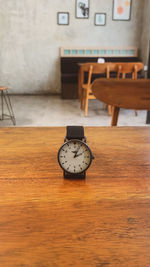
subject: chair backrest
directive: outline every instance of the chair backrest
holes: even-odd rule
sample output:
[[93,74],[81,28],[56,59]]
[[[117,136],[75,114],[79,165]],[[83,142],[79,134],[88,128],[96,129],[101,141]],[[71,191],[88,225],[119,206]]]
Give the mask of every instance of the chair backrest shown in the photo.
[[92,64],[93,66],[93,74],[100,74],[107,73],[107,71],[109,72],[113,72],[117,71],[117,65],[116,67],[115,63],[95,63],[97,64]]
[[113,71],[117,71],[118,66],[117,66],[113,63],[102,63],[104,64],[97,63],[93,62],[95,63],[88,63],[82,64],[82,68],[84,73],[88,72],[88,84],[92,83],[91,82],[92,76],[94,74],[106,74],[106,78],[109,79],[110,77],[110,72]]
[[83,63],[82,66],[82,68],[84,72],[88,72],[89,70],[89,66],[91,66],[92,64],[93,68],[93,74],[99,74],[106,73],[106,69],[108,68],[110,72],[117,72],[118,68],[118,64],[117,66],[116,63],[114,63],[108,62],[104,63],[88,62],[87,63]]
[[144,68],[144,64],[141,62],[127,62],[129,63],[119,62],[121,63],[116,63],[116,65],[118,69],[117,74],[117,78],[120,78],[120,73],[121,75],[121,76],[123,79],[126,78],[126,74],[132,74],[132,79],[136,79],[137,77],[137,73],[143,69]]
[[88,76],[88,80],[87,84],[90,85],[91,84],[92,74],[93,70],[93,66],[91,65],[89,65]]
[[131,109],[144,110],[150,110],[150,79],[139,79],[135,80],[129,79],[107,79],[109,80],[103,79],[96,79],[92,84],[91,88],[93,93],[96,98],[109,105],[115,106],[115,107]]

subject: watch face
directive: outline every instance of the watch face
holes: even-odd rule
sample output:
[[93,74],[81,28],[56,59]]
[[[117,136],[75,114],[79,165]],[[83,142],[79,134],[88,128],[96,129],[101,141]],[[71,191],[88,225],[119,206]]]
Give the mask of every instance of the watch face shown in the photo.
[[65,142],[63,145],[59,150],[58,155],[58,161],[60,165],[63,170],[69,173],[81,173],[85,171],[90,165],[93,157],[90,149],[87,144],[79,140],[74,140],[76,139]]

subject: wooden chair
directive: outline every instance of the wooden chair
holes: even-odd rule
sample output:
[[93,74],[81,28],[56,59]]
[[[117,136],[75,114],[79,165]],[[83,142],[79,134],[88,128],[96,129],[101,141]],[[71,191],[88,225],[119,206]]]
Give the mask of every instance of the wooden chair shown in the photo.
[[113,106],[113,108],[111,126],[116,126],[117,124],[120,108],[132,109],[139,110],[150,110],[150,79],[141,79],[135,80],[127,79],[123,80],[113,79],[105,80],[107,79],[97,79],[92,83],[91,88],[93,93],[96,98],[105,103]]
[[[116,71],[117,66],[113,63],[106,63],[102,64],[96,63],[86,63],[82,66],[84,73],[88,72],[88,81],[85,85],[85,83],[82,84],[81,103],[81,108],[84,109],[84,115],[87,116],[88,108],[88,103],[89,99],[95,99],[95,97],[92,92],[91,87],[91,82],[93,73],[94,74],[102,74],[106,75],[106,79],[109,79],[110,75],[110,71]],[[109,112],[109,108],[108,106],[108,110]]]
[[131,78],[133,79],[137,79],[137,73],[143,69],[144,68],[144,64],[141,62],[118,62],[120,63],[116,63],[117,69],[118,69],[117,74],[117,78],[120,78],[125,79],[127,75],[127,74],[131,74]]

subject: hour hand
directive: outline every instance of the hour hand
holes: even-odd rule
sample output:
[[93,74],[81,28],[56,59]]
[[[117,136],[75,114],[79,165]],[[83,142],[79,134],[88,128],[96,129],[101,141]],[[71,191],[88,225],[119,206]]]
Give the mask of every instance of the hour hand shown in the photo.
[[76,157],[77,151],[76,150],[71,152],[74,153],[74,159]]
[[75,151],[71,151],[71,152],[76,154],[77,153],[76,149]]

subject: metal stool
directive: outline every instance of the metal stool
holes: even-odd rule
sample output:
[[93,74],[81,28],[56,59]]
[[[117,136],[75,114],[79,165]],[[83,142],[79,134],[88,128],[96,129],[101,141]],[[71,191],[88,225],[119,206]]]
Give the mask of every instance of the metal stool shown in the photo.
[[[16,122],[14,114],[11,103],[9,95],[7,89],[9,88],[7,87],[0,87],[1,99],[1,115],[0,120],[9,120],[11,119],[13,123],[13,125],[16,125]],[[9,116],[8,114],[4,114],[4,101],[6,105],[9,113]]]

